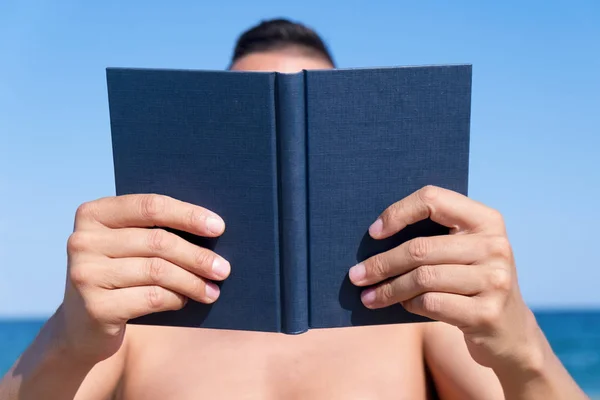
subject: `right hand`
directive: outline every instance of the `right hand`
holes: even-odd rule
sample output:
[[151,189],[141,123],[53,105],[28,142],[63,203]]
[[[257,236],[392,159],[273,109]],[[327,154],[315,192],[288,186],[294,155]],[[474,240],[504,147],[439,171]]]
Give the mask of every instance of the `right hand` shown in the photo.
[[174,234],[154,227],[170,228],[205,237],[218,237],[226,229],[223,220],[213,212],[166,196],[144,194],[104,198],[81,205],[76,212],[74,231],[68,241],[68,270],[65,294],[60,310],[62,322],[61,338],[74,353],[81,357],[98,362],[111,356],[118,351],[123,341],[126,323],[130,319],[156,312],[181,309],[189,298],[204,303],[213,303],[219,295],[219,288],[212,281],[225,279],[230,274],[230,266],[228,262],[210,250],[194,245]]

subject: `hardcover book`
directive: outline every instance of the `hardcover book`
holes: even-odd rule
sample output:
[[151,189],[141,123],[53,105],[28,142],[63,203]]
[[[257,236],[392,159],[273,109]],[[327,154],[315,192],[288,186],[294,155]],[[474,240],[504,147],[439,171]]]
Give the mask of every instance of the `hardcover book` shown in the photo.
[[160,193],[210,209],[223,217],[228,228],[220,238],[208,239],[176,231],[185,239],[213,250],[231,262],[231,276],[221,284],[221,297],[211,306],[191,301],[181,310],[155,313],[130,321],[130,323],[274,332],[299,333],[312,329],[427,321],[397,305],[377,310],[366,309],[360,300],[361,289],[349,283],[348,272],[350,266],[416,237],[447,234],[449,230],[428,220],[413,224],[387,240],[373,240],[368,234],[368,227],[385,208],[429,183],[467,195],[468,180],[472,66],[468,65],[423,66],[302,71],[295,73],[107,68],[107,80],[116,188],[117,195],[140,193]]

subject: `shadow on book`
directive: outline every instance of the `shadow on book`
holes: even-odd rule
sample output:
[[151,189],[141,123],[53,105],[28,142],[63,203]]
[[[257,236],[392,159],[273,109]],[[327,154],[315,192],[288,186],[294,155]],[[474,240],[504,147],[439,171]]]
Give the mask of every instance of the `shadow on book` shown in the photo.
[[[357,287],[350,282],[347,274],[340,287],[339,294],[339,301],[342,308],[351,312],[351,324],[360,325],[387,324],[397,322],[406,322],[429,321],[430,319],[408,312],[399,304],[375,310],[366,308],[361,302],[360,293],[364,288]],[[443,235],[448,234],[449,229],[428,219],[408,226],[396,234],[386,239],[380,240],[375,240],[366,232],[363,236],[356,255],[356,263],[364,261],[373,256],[390,250],[416,237]]]
[[[153,325],[159,325],[172,324],[176,326],[187,327],[201,327],[213,308],[213,304],[205,304],[194,301],[190,299],[183,309],[175,311],[164,311],[146,315],[129,321],[130,324]],[[174,233],[189,242],[198,246],[212,250],[216,248],[219,238],[209,238],[197,236],[189,233],[168,228],[164,230]],[[226,282],[213,282],[220,288],[224,286]]]
[[[361,303],[360,294],[363,289],[352,284],[346,274],[341,283],[339,291],[339,299],[340,307],[351,313],[350,324],[356,326],[416,322],[430,321],[430,319],[408,312],[399,304],[376,310],[368,309]],[[424,220],[407,227],[395,235],[383,240],[373,240],[366,231],[363,236],[356,253],[356,262],[362,262],[373,256],[390,250],[416,237],[431,236],[448,234],[448,229],[430,220]],[[147,315],[129,322],[135,324],[163,325],[168,324],[185,327],[202,327],[213,309],[213,305],[200,303],[190,300],[182,310],[161,312]],[[206,238],[197,236],[184,232],[167,229],[188,241],[199,246],[212,250],[216,248],[219,238]],[[224,282],[214,282],[222,288],[227,285],[227,279]]]

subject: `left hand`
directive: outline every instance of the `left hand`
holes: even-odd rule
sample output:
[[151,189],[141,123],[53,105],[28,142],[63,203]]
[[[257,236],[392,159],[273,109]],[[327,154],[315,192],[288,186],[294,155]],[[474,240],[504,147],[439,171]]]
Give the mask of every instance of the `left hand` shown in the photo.
[[539,337],[539,330],[531,312],[525,304],[519,290],[514,259],[501,214],[461,194],[437,187],[427,186],[386,209],[368,230],[374,239],[385,239],[409,225],[428,218],[451,229],[449,235],[415,238],[391,250],[374,256],[350,269],[350,279],[357,286],[375,285],[364,290],[361,297],[366,307],[375,309],[399,303],[408,311],[456,326],[463,331],[468,348],[473,359],[482,365],[493,368],[510,368],[532,362]]

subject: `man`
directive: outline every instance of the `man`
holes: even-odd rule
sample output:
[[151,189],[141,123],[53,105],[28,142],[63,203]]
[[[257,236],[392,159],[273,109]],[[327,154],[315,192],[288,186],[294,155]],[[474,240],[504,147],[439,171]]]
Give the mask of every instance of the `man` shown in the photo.
[[[451,235],[411,241],[350,269],[352,283],[362,286],[385,281],[375,290],[365,290],[361,298],[367,307],[379,308],[398,301],[408,310],[442,322],[320,330],[294,336],[263,333],[125,325],[128,319],[149,313],[182,308],[187,298],[206,303],[218,301],[219,288],[210,281],[226,279],[232,266],[221,257],[162,230],[147,228],[164,226],[206,236],[219,236],[225,229],[224,221],[211,211],[162,196],[140,195],[105,198],[84,204],[77,210],[73,235],[68,240],[68,277],[63,303],[0,384],[0,400],[51,399],[264,399],[427,399],[436,392],[443,399],[581,399],[586,398],[557,359],[519,293],[513,257],[501,216],[496,211],[454,192],[428,186],[385,209],[369,230],[374,239],[382,239],[427,216],[451,228]],[[272,20],[258,25],[239,38],[230,68],[234,70],[294,71],[335,66],[319,35],[304,26],[284,20]]]

